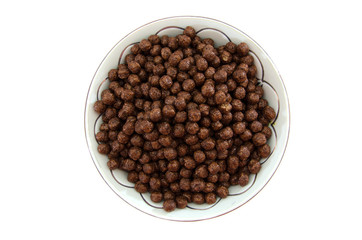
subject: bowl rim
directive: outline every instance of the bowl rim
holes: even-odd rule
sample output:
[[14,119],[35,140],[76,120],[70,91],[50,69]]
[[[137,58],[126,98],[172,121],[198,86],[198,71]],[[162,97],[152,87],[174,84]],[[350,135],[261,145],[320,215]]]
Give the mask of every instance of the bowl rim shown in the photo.
[[[207,220],[219,217],[234,211],[247,203],[252,199],[259,194],[259,193],[269,182],[272,178],[279,167],[283,159],[289,140],[291,120],[290,111],[290,104],[289,99],[285,85],[282,77],[280,73],[272,59],[269,55],[254,39],[244,32],[230,24],[227,23],[220,20],[208,17],[193,15],[181,15],[179,16],[173,16],[157,19],[149,22],[138,27],[121,38],[108,52],[102,60],[98,66],[93,76],[88,89],[85,102],[84,113],[84,130],[87,147],[92,160],[98,172],[102,178],[113,192],[125,202],[134,208],[150,216],[165,220],[176,222],[194,222]],[[242,204],[230,210],[212,217],[197,219],[188,220],[170,219],[165,217],[161,217],[147,212],[140,209],[130,203],[117,193],[108,182],[104,177],[97,165],[92,155],[90,147],[90,143],[88,142],[87,129],[87,104],[90,91],[92,85],[100,67],[108,56],[116,46],[130,35],[135,32],[146,26],[159,21],[171,19],[178,19],[181,18],[191,18],[215,21],[226,25],[240,32],[252,40],[265,54],[279,77],[285,94],[288,113],[288,127],[287,131],[286,142],[279,161],[274,171],[270,177],[256,193]]]

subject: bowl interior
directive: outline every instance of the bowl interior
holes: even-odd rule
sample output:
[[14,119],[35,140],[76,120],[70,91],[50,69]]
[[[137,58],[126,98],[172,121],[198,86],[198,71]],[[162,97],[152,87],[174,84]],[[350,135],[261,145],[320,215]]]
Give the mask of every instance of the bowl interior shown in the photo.
[[[191,221],[212,218],[229,212],[243,205],[260,191],[274,174],[283,156],[288,139],[289,129],[289,109],[286,91],[280,75],[270,58],[256,42],[239,30],[225,23],[212,19],[197,17],[173,17],[152,22],[137,29],[126,36],[110,51],[100,65],[91,83],[86,101],[85,116],[85,126],[86,138],[91,156],[99,172],[111,189],[125,201],[136,208],[148,214],[165,219],[181,221]],[[169,214],[162,209],[162,204],[152,203],[149,193],[139,194],[133,188],[134,184],[128,182],[125,172],[118,170],[110,171],[107,166],[108,157],[97,153],[97,143],[95,136],[102,121],[100,115],[93,110],[93,104],[100,96],[101,91],[109,86],[109,82],[106,78],[109,70],[117,67],[119,62],[124,62],[124,58],[130,51],[131,46],[152,34],[175,36],[181,33],[186,26],[193,26],[202,38],[212,38],[217,46],[225,44],[230,41],[235,43],[246,42],[249,46],[257,68],[257,77],[263,86],[266,98],[271,106],[276,110],[277,116],[271,126],[273,134],[268,142],[272,151],[269,157],[261,160],[262,168],[258,174],[251,175],[249,183],[246,187],[234,186],[230,187],[230,196],[225,199],[218,199],[216,203],[212,205],[203,204],[199,205],[191,203],[184,209],[177,209]]]

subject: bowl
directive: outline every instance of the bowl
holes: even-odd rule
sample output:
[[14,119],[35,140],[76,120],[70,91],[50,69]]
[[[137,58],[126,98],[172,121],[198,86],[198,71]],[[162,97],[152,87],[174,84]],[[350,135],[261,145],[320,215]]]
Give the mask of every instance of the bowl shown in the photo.
[[[89,151],[95,165],[103,179],[118,196],[130,205],[145,213],[159,218],[177,221],[193,221],[209,219],[225,214],[242,206],[256,195],[269,181],[279,166],[286,148],[289,134],[290,116],[287,93],[281,77],[276,67],[268,55],[256,42],[243,32],[228,24],[214,19],[192,16],[181,16],[179,17],[171,17],[154,21],[142,26],[128,34],[113,47],[100,64],[91,82],[86,100],[84,120],[85,124],[85,133]],[[101,115],[97,114],[93,109],[94,102],[100,98],[100,93],[108,87],[107,75],[109,70],[117,67],[120,62],[124,62],[124,58],[130,51],[131,46],[152,34],[175,36],[181,33],[186,26],[193,26],[200,37],[204,38],[208,37],[214,39],[216,47],[231,41],[235,43],[245,42],[249,45],[250,53],[254,58],[257,69],[257,78],[263,86],[265,97],[276,112],[276,117],[271,124],[272,135],[268,142],[271,148],[271,154],[259,162],[263,165],[259,173],[250,175],[250,180],[248,185],[244,187],[232,185],[229,189],[229,197],[222,199],[218,198],[213,205],[189,203],[185,209],[177,209],[172,212],[165,212],[162,208],[162,204],[151,202],[149,193],[140,194],[134,190],[134,184],[127,181],[126,173],[118,169],[110,171],[107,165],[107,156],[99,154],[97,150],[98,145],[95,136],[102,121]]]

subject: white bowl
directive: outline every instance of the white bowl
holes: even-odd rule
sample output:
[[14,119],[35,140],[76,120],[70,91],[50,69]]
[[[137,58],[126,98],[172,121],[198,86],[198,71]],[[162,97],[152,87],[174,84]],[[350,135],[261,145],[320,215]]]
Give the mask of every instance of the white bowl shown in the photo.
[[[86,101],[85,112],[85,127],[86,139],[91,156],[100,174],[113,191],[126,202],[143,212],[153,216],[165,219],[179,221],[194,221],[207,219],[219,216],[229,212],[243,205],[256,195],[267,183],[273,175],[280,163],[286,147],[289,133],[289,106],[287,94],[281,76],[269,56],[258,44],[243,32],[230,25],[220,21],[204,17],[182,16],[162,19],[146,24],[127,35],[114,46],[103,60],[98,68],[90,85]],[[127,181],[126,173],[120,170],[110,171],[107,165],[107,156],[99,154],[97,150],[98,144],[95,137],[101,123],[100,115],[93,110],[93,104],[100,96],[101,91],[108,86],[107,74],[110,69],[117,68],[119,61],[123,62],[125,55],[131,51],[129,47],[152,34],[175,36],[181,33],[186,26],[193,26],[202,38],[209,37],[214,40],[216,46],[224,44],[230,41],[235,43],[246,42],[249,46],[257,67],[257,77],[263,85],[265,96],[271,106],[276,110],[277,116],[271,126],[273,132],[272,136],[268,142],[271,147],[271,155],[267,158],[261,160],[262,168],[258,174],[251,175],[249,184],[245,187],[235,186],[230,187],[230,196],[224,199],[218,199],[216,203],[212,205],[203,204],[199,205],[191,203],[184,209],[178,209],[169,213],[164,211],[161,204],[152,203],[149,193],[141,194],[133,189],[134,184]]]

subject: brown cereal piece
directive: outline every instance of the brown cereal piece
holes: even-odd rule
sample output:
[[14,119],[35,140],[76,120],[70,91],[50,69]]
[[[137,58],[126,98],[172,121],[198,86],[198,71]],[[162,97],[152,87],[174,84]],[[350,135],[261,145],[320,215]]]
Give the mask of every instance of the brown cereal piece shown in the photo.
[[225,50],[226,51],[222,51],[220,55],[220,59],[223,64],[229,63],[231,62],[233,58],[231,53]]
[[175,67],[179,64],[182,59],[180,55],[175,53],[172,53],[169,58],[168,61],[170,65],[170,66]]
[[196,109],[192,109],[188,111],[188,119],[193,122],[198,122],[201,118],[201,114],[200,110]]
[[176,202],[177,208],[182,209],[186,207],[188,203],[187,198],[184,196],[177,196],[176,198]]
[[184,164],[183,164],[186,169],[190,169],[190,170],[195,168],[196,167],[196,163],[194,159],[190,157],[186,156],[183,160],[184,160]]
[[208,178],[207,176],[207,181],[212,182],[210,183],[214,183],[218,182],[218,180],[219,176],[216,174],[209,174]]
[[180,111],[182,112],[177,112],[174,118],[174,121],[177,123],[182,123],[186,121],[187,119],[187,113],[184,111]]
[[200,150],[196,151],[193,154],[194,159],[197,163],[201,163],[205,161],[206,157],[204,152]]
[[175,172],[179,170],[180,166],[180,162],[176,160],[171,160],[173,161],[170,161],[167,167],[169,171],[171,171]]
[[254,60],[252,56],[250,55],[246,55],[248,56],[243,57],[239,60],[241,60],[241,62],[246,64],[250,67],[254,62]]
[[208,169],[209,173],[212,174],[218,174],[216,173],[220,172],[221,169],[217,162],[213,162],[209,164]]
[[270,146],[267,144],[265,144],[259,147],[258,148],[258,152],[260,156],[260,157],[265,158],[269,156],[270,152]]
[[174,106],[172,105],[165,105],[162,109],[162,114],[164,117],[171,118],[175,116],[176,115],[176,111]]
[[128,64],[128,69],[133,73],[138,73],[141,69],[141,65],[137,62],[133,60],[134,61],[130,61]]
[[174,200],[175,198],[175,194],[171,191],[168,189],[167,188],[164,192],[164,199],[167,200]]
[[224,171],[225,172],[221,172],[219,175],[218,181],[221,182],[228,182],[230,179],[230,175],[229,173]]
[[[146,57],[142,54],[137,54],[134,59],[134,61],[136,61],[141,67],[144,67],[146,62],[147,62],[147,61]],[[146,72],[141,72],[143,71],[145,71],[141,68],[139,72],[138,73],[138,74],[141,79],[142,75]]]
[[191,191],[194,192],[202,192],[204,190],[205,186],[205,182],[204,180],[200,178],[197,178],[191,181]]
[[199,125],[195,122],[187,122],[185,126],[185,130],[190,134],[194,135],[195,134],[199,131]]
[[186,132],[183,124],[175,124],[175,126],[173,128],[173,136],[177,138],[181,138],[184,137],[185,133]]
[[99,142],[107,142],[109,140],[108,135],[109,134],[105,131],[101,131],[97,133],[96,136],[96,140]]
[[164,89],[166,90],[170,88],[171,88],[171,87],[173,84],[172,78],[170,76],[166,75],[165,75],[161,77],[159,81],[160,86]]
[[159,171],[163,173],[167,171],[168,167],[167,169],[167,161],[165,160],[159,160],[157,164],[158,166]]
[[213,84],[206,83],[202,86],[201,91],[202,95],[206,97],[212,97],[215,93],[215,88]]
[[193,100],[195,103],[201,105],[199,104],[204,104],[206,102],[206,98],[197,90],[196,90],[192,92]]
[[202,52],[202,56],[209,62],[213,61],[217,56],[216,55],[214,47],[210,44],[208,44],[204,43],[206,44],[204,48],[203,46]]
[[179,46],[178,41],[176,37],[169,37],[168,40],[168,46],[171,50],[175,51]]
[[[264,99],[260,99],[258,103],[258,110],[263,110],[267,105],[268,107],[268,101]],[[260,95],[259,96],[260,98]]]
[[236,50],[238,54],[242,56],[246,56],[249,52],[249,48],[247,44],[243,42],[241,43],[238,45],[237,44]]
[[180,181],[180,189],[184,191],[189,191],[191,188],[191,180],[188,178],[182,178]]
[[197,59],[196,62],[196,66],[198,71],[202,71],[202,72],[206,70],[208,67],[208,63],[206,59],[202,57],[201,57]]
[[236,172],[239,166],[239,158],[236,156],[229,156],[227,160],[227,162],[228,172],[232,174]]
[[144,173],[148,174],[148,175],[152,174],[155,170],[155,166],[154,163],[148,163],[144,164],[142,168]]
[[122,64],[121,63],[118,67],[118,73],[117,71],[118,78],[123,79],[121,80],[127,79],[130,73],[126,65]]
[[130,171],[127,176],[127,180],[130,182],[135,183],[139,180],[138,173],[135,171]]
[[166,74],[171,77],[172,80],[176,79],[178,71],[177,68],[173,67],[169,66],[171,67],[167,67],[166,70]]
[[141,51],[146,52],[150,50],[152,46],[152,44],[149,40],[143,39],[139,44],[139,48],[140,46]]
[[246,130],[246,126],[245,122],[237,122],[233,124],[232,127],[234,133],[237,134],[241,134]]
[[216,201],[216,194],[211,192],[206,194],[205,195],[205,202],[208,204],[214,204]]
[[229,192],[227,187],[223,186],[219,186],[218,188],[217,186],[216,193],[220,198],[226,198],[228,196]]
[[208,45],[214,46],[214,40],[210,38],[206,38],[202,40],[202,42]]
[[242,187],[247,185],[249,181],[249,177],[248,174],[244,173],[241,173],[241,174],[238,180],[239,185],[242,186]]
[[111,149],[109,145],[104,143],[102,143],[98,145],[97,149],[100,154],[107,154],[109,153]]
[[168,60],[172,53],[173,52],[169,49],[171,48],[165,47],[163,48],[162,48],[160,53],[162,58],[165,60]]
[[227,80],[227,72],[225,70],[221,69],[217,71],[216,71],[214,75],[213,76],[213,80],[214,78],[215,82],[220,83],[225,83]]
[[236,53],[237,49],[237,45],[236,44],[232,42],[228,42],[225,46],[225,50],[233,54]]
[[183,34],[184,34],[188,36],[192,39],[194,39],[196,35],[196,32],[194,28],[190,26],[188,26],[184,29]]
[[130,158],[134,160],[138,160],[141,156],[142,154],[142,150],[140,148],[136,147],[133,147],[129,149],[128,154]]
[[[160,77],[156,75],[151,75],[148,79],[148,83],[150,83],[146,85],[151,86],[155,87],[159,86],[159,81]],[[146,94],[143,95],[147,96]]]
[[248,165],[248,170],[249,168],[250,173],[255,174],[259,172],[261,168],[261,167],[260,163],[256,160],[251,160]]
[[207,182],[205,185],[205,187],[203,191],[205,193],[209,193],[214,192],[216,188],[215,184],[211,182]]
[[108,121],[108,125],[110,130],[118,130],[119,126],[120,128],[121,123],[119,118],[118,117],[114,117],[112,118]]
[[246,97],[246,100],[251,104],[255,104],[259,102],[259,95],[257,93],[251,92],[252,93],[248,93]]
[[151,200],[156,203],[158,203],[162,201],[163,199],[163,194],[160,192],[154,191],[156,192],[152,192],[150,196]]
[[126,159],[121,162],[121,167],[120,165],[121,169],[122,169],[126,171],[130,171],[135,170],[136,166],[136,162],[130,159]]
[[185,48],[189,47],[189,46],[191,43],[191,38],[189,36],[185,35],[178,35],[177,37],[178,43],[180,47]]
[[217,91],[214,96],[215,103],[219,105],[225,103],[226,101],[226,96],[225,92],[221,91]]
[[172,148],[165,148],[164,151],[164,155],[167,160],[171,160],[176,159],[177,155],[177,153],[176,149]]
[[178,172],[166,171],[165,176],[166,181],[169,183],[175,182],[179,177],[179,173]]
[[155,75],[162,76],[165,72],[165,66],[164,68],[163,64],[158,64],[154,66],[152,70],[153,74]]
[[114,94],[109,90],[107,89],[103,91],[101,95],[102,102],[106,105],[113,105],[115,103],[115,99],[116,101]]
[[246,91],[245,88],[244,88],[240,86],[236,88],[234,93],[234,97],[238,99],[244,99],[246,95]]
[[270,138],[272,134],[272,130],[267,126],[263,126],[263,128],[261,132],[262,133],[266,136],[267,140],[268,139]]
[[184,138],[185,143],[191,146],[196,144],[198,143],[198,139],[196,135],[187,134]]
[[175,210],[177,205],[176,206],[176,202],[174,200],[168,199],[170,200],[165,200],[163,204],[163,209],[167,212],[171,212]]
[[161,186],[161,180],[157,178],[153,177],[151,177],[149,181],[149,185],[151,190],[156,191],[160,190]]
[[161,120],[162,118],[162,113],[160,108],[155,108],[151,110],[150,113],[150,120],[153,122],[157,122]]
[[196,203],[197,204],[203,204],[205,201],[204,195],[201,193],[193,193],[192,196],[192,202]]
[[239,158],[241,161],[246,160],[247,160],[250,155],[250,153],[249,149],[245,146],[241,146],[238,151],[237,154]]
[[119,163],[114,159],[110,159],[107,163],[108,168],[111,170],[117,169],[119,165]]
[[274,119],[276,116],[276,114],[273,108],[269,106],[266,106],[263,110],[263,114],[266,119],[270,121]]
[[184,91],[190,92],[194,89],[196,85],[194,80],[192,79],[188,79],[186,80],[182,83],[182,87]]
[[115,93],[115,91],[117,88],[121,88],[121,86],[119,82],[117,81],[112,81],[111,83],[110,81],[109,88],[109,89],[113,91],[117,97],[119,96]]
[[[154,62],[156,58],[159,59],[163,59],[158,55],[160,55],[162,47],[161,46],[161,45],[156,44],[155,46],[154,44],[150,50],[150,55],[155,57],[154,60]],[[159,61],[158,59],[157,61]]]
[[201,142],[201,145],[203,149],[208,150],[212,150],[215,146],[215,141],[214,139],[209,137],[209,138],[206,139]]
[[149,97],[153,100],[159,100],[161,97],[161,91],[157,88],[155,87],[151,87],[149,91]]
[[141,51],[140,46],[139,48],[139,44],[134,44],[131,48],[131,53],[135,55],[139,54]]
[[148,37],[148,41],[149,40],[151,44],[155,45],[160,43],[160,41],[161,41],[159,36],[157,35],[151,35]]
[[163,46],[167,46],[169,41],[169,37],[167,35],[162,35],[164,36],[161,36],[160,40],[161,42],[162,47]]
[[111,69],[108,73],[108,78],[111,82],[114,81],[118,80],[118,70],[116,69]]
[[185,91],[182,91],[178,93],[177,96],[178,97],[184,98],[186,102],[189,102],[190,101],[192,97],[190,93]]
[[233,137],[233,129],[232,131],[231,127],[227,127],[223,129],[219,132],[219,134],[220,138],[225,140],[229,139]]
[[147,185],[139,181],[135,184],[135,190],[140,193],[146,193],[148,189],[147,190]]
[[251,110],[247,110],[245,113],[245,120],[249,122],[251,122],[257,120],[258,116],[258,112],[256,110],[252,109]]
[[249,127],[250,130],[255,133],[260,132],[263,128],[263,124],[260,122],[256,120],[252,122]]
[[199,165],[195,170],[194,175],[195,173],[195,177],[200,178],[207,178],[208,174],[208,170],[206,165]]

